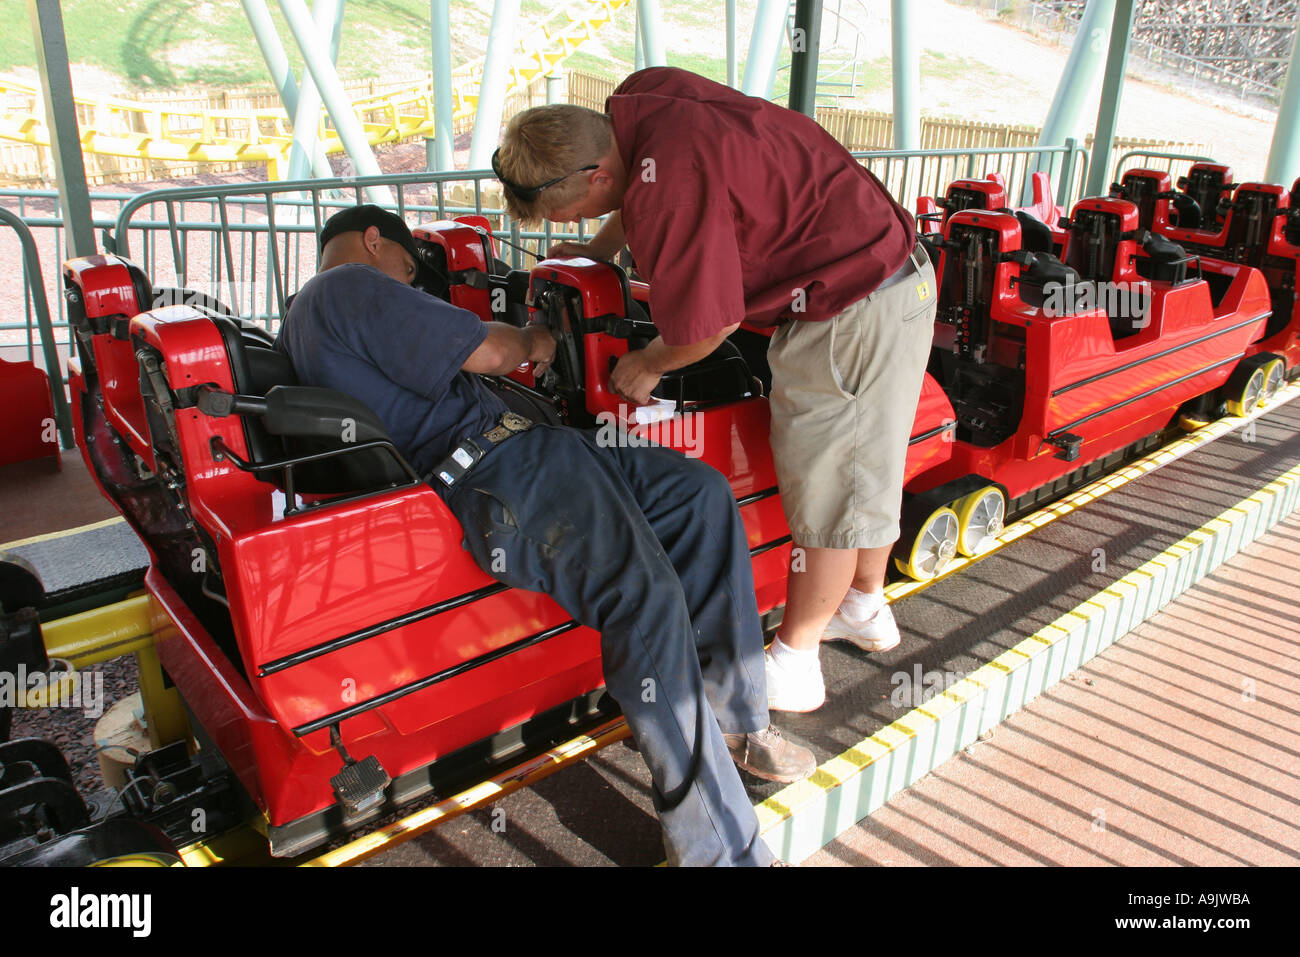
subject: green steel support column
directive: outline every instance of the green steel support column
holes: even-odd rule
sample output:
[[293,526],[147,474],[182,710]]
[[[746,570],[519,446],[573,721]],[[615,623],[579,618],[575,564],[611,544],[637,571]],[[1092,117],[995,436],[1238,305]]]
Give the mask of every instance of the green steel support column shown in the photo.
[[666,66],[666,58],[662,38],[660,5],[657,0],[637,0],[639,30],[642,41],[646,67]]
[[[240,0],[271,76],[276,86],[286,113],[291,122],[295,118],[298,108],[299,88],[291,69],[285,51],[264,0]],[[322,147],[318,147],[313,151],[312,168],[314,175],[320,178],[329,178],[333,173]]]
[[[1059,146],[1071,137],[1083,139],[1085,107],[1092,94],[1101,66],[1101,56],[1106,47],[1117,0],[1088,0],[1067,62],[1056,90],[1038,141],[1039,146]],[[1051,159],[1040,157],[1026,172],[1051,169]],[[1032,176],[1027,174],[1021,200],[1023,204],[1030,201]],[[1095,154],[1091,162],[1098,162]]]
[[[382,172],[333,65],[324,51],[318,48],[316,34],[310,14],[303,0],[279,0],[279,4],[302,55],[309,73],[318,89],[343,144],[359,175],[364,176],[381,176]],[[392,191],[385,186],[367,188],[366,192],[373,202],[394,204]]]
[[915,26],[913,5],[906,0],[891,0],[892,66],[894,126],[894,148],[900,150],[916,150],[921,148],[919,95],[920,53]]
[[737,58],[737,19],[736,0],[726,0],[726,45],[727,67],[727,84],[734,89],[738,87]]
[[1300,173],[1300,20],[1297,21],[1297,30],[1283,94],[1280,104],[1264,177],[1265,182],[1290,185]]
[[640,6],[634,10],[634,71],[639,71],[645,68],[645,61],[644,44],[640,26],[641,20]]
[[287,114],[291,118],[296,114],[299,90],[277,31],[264,0],[240,0],[246,15]]
[[792,58],[788,107],[815,118],[822,0],[797,0],[794,30],[792,36]]
[[469,168],[473,170],[490,168],[490,158],[498,143],[509,68],[514,48],[515,30],[519,15],[520,0],[496,0],[492,19],[483,69],[469,158]]
[[1039,140],[1039,146],[1059,146],[1067,137],[1080,135],[1086,106],[1102,64],[1101,54],[1106,49],[1110,23],[1113,19],[1116,0],[1088,0],[1070,55],[1059,82]]
[[449,11],[449,0],[430,0],[435,120],[435,136],[431,142],[426,140],[428,162],[429,168],[441,171],[448,171],[454,169],[454,141],[452,107],[452,74]]
[[[310,178],[313,169],[310,160],[317,148],[321,101],[319,93],[309,74],[304,76],[300,87],[297,107],[293,115],[293,136],[287,177],[290,181]],[[314,0],[312,14],[317,37],[330,37],[329,55],[331,64],[336,64],[343,13],[343,0]]]
[[1115,135],[1129,48],[1129,40],[1135,13],[1135,0],[1116,0],[1093,148],[1094,159],[1088,174],[1085,190],[1085,196],[1097,196],[1107,192],[1111,148]]
[[[71,84],[68,54],[59,0],[29,0],[28,5],[46,113],[46,121],[56,173],[59,196],[66,232],[66,247],[69,257],[93,256],[97,251],[94,236],[92,212],[85,172]],[[58,368],[49,370],[51,377],[59,374]]]
[[784,27],[788,12],[788,0],[759,0],[745,68],[742,91],[749,95],[771,98],[774,86]]

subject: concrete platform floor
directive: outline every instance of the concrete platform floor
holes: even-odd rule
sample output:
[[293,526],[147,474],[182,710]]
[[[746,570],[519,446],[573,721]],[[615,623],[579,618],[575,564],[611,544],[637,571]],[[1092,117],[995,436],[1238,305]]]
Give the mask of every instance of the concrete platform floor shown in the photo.
[[967,749],[802,863],[806,866],[938,865],[1293,865],[1300,861],[1300,512],[1295,513],[1161,612]]
[[117,517],[120,513],[104,496],[83,461],[76,448],[63,451],[61,470],[52,458],[0,466],[0,544],[79,527]]

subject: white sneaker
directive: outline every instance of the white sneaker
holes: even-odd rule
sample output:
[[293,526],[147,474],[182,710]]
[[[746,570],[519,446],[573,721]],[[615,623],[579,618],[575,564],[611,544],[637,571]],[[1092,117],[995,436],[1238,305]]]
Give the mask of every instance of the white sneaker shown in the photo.
[[887,603],[879,609],[871,618],[864,622],[853,621],[839,611],[833,616],[823,635],[823,640],[847,640],[866,652],[881,652],[893,649],[900,643],[900,635],[894,618]]
[[775,660],[770,653],[765,653],[766,677],[769,710],[803,713],[812,712],[825,703],[825,685],[819,665],[801,672],[787,668]]

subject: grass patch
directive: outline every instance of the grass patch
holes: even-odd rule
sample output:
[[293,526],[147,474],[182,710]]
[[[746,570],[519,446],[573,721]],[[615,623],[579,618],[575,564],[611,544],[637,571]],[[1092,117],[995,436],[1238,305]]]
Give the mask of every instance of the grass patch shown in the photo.
[[[270,86],[271,82],[251,27],[240,4],[229,0],[62,0],[66,41],[71,62],[93,66],[122,77],[124,89],[173,89],[191,86],[225,87]],[[338,65],[345,81],[420,71],[430,68],[429,0],[346,0]],[[0,71],[36,65],[35,44],[25,2],[0,3],[0,29],[6,40],[0,47]],[[456,63],[476,56],[485,40],[488,20],[470,0],[453,0],[451,7],[453,59]],[[301,73],[302,61],[290,31],[275,2],[267,5],[296,75]],[[551,6],[538,0],[525,0],[528,22],[538,22]],[[478,48],[460,39],[475,36]]]
[[950,80],[958,79],[976,82],[1001,79],[1004,75],[996,69],[983,62],[927,49],[922,55],[920,72],[922,76]]
[[615,80],[620,80],[633,68],[630,53],[623,65],[612,61],[607,57],[597,56],[580,50],[565,61],[565,68]]
[[[676,54],[672,52],[666,52],[667,65],[685,69],[721,83],[725,83],[727,78],[727,65],[725,55],[720,57],[703,54]],[[738,66],[738,70],[743,74],[743,68]]]

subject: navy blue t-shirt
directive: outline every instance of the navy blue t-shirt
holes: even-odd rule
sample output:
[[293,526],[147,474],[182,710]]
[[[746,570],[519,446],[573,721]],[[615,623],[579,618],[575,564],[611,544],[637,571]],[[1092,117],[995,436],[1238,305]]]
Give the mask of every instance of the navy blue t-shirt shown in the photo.
[[478,379],[460,368],[487,336],[487,327],[476,315],[402,283],[365,264],[346,264],[324,271],[308,281],[295,295],[274,347],[289,356],[302,385],[332,388],[361,400],[377,414],[399,450],[420,474],[429,471],[464,438],[489,431],[506,410],[504,403]]

